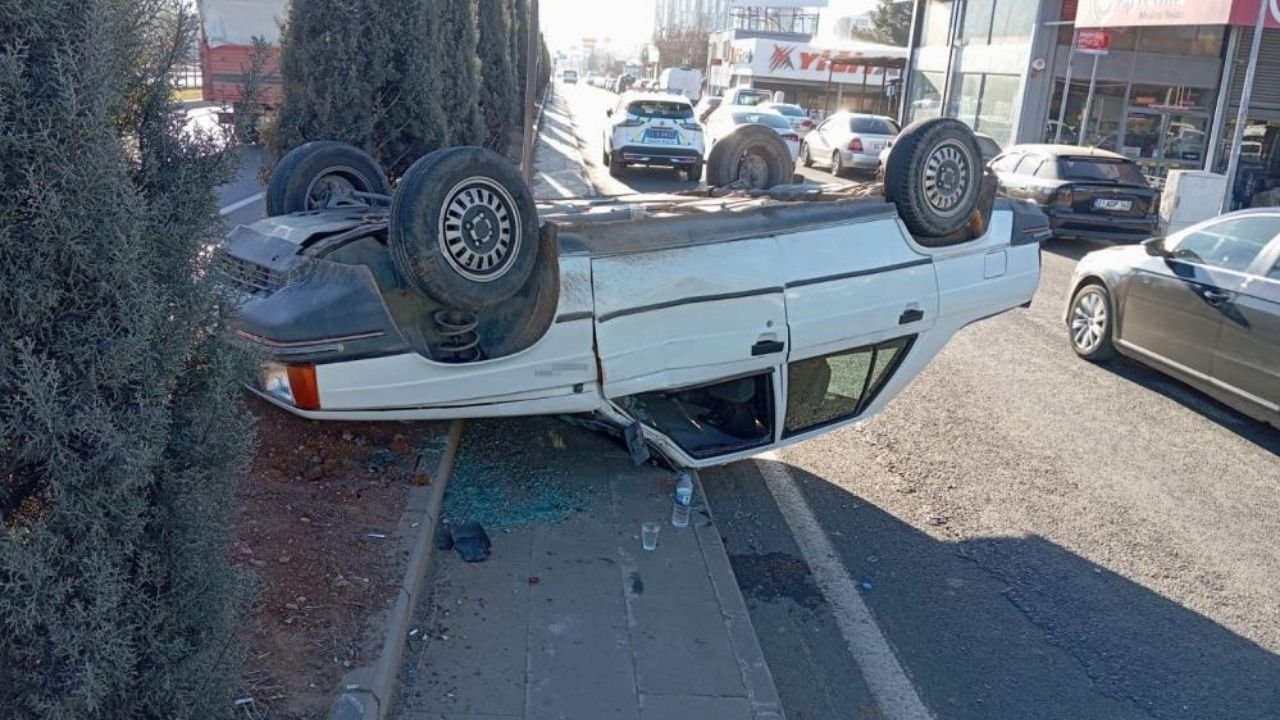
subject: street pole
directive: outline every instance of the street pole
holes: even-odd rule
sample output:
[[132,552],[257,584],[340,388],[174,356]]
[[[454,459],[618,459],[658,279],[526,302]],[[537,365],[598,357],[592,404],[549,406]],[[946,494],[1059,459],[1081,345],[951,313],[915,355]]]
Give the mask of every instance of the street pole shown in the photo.
[[1078,31],[1073,28],[1072,40],[1067,63],[1063,91],[1058,114],[1058,121],[1054,135],[1054,144],[1060,144],[1063,124],[1064,124],[1068,98],[1071,84],[1073,64]]
[[825,90],[824,108],[825,114],[829,116],[831,114],[830,105],[830,90],[833,76],[834,64],[828,63],[829,74]]
[[530,12],[526,60],[526,81],[524,90],[525,100],[523,125],[522,172],[525,182],[531,185],[533,176],[533,155],[534,147],[533,126],[535,115],[535,97],[537,84],[539,52],[539,7],[538,0],[530,0]]
[[[1245,124],[1247,121],[1266,17],[1270,3],[1264,0],[1259,2],[1259,11],[1255,26],[1249,62],[1247,66],[1240,106],[1237,115],[1232,144],[1228,151],[1228,166],[1226,176],[1226,189],[1220,210],[1225,213],[1230,210],[1233,194]],[[1219,92],[1226,92],[1230,89],[1224,88]]]
[[1095,54],[1093,60],[1093,66],[1090,78],[1090,82],[1080,128],[1078,132],[1078,144],[1084,145],[1088,127],[1091,108],[1095,92],[1097,68],[1098,68],[1099,56]]

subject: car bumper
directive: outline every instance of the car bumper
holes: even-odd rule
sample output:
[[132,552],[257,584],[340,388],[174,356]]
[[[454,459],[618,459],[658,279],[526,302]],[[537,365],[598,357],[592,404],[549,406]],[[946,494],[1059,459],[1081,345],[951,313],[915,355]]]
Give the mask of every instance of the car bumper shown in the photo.
[[682,167],[702,162],[702,153],[699,149],[693,148],[630,145],[614,148],[612,154],[628,164],[659,165],[663,166]]
[[1056,211],[1051,209],[1046,212],[1049,218],[1050,224],[1055,238],[1078,238],[1119,242],[1139,242],[1153,236],[1156,230],[1157,220],[1155,216],[1132,217],[1120,217],[1096,215],[1083,213]]
[[879,152],[871,153],[856,153],[848,151],[842,151],[842,163],[848,168],[872,170],[876,169],[879,165]]

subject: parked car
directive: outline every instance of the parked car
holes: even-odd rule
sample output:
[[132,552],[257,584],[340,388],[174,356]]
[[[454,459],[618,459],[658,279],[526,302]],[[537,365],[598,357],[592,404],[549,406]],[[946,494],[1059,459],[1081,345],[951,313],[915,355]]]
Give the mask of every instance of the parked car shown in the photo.
[[[974,132],[974,135],[981,153],[982,161],[984,165],[988,164],[998,156],[1002,151],[998,142],[988,134]],[[892,144],[881,151],[876,172],[876,181],[883,182],[883,173],[888,157],[892,151]]]
[[[378,421],[574,414],[626,439],[636,458],[655,450],[675,465],[705,468],[818,436],[874,416],[918,375],[961,327],[1029,302],[1040,274],[1039,245],[1029,233],[1045,219],[1033,208],[978,191],[986,183],[976,162],[965,166],[966,180],[944,196],[915,192],[931,159],[947,142],[973,148],[967,129],[955,120],[935,119],[928,139],[890,158],[894,176],[916,178],[906,195],[816,200],[786,189],[775,198],[725,192],[717,196],[563,200],[538,208],[514,165],[483,148],[447,148],[412,164],[393,192],[374,160],[349,144],[312,142],[293,150],[277,165],[267,191],[269,217],[231,231],[218,265],[226,286],[240,299],[235,335],[263,358],[253,392],[290,413],[317,420]],[[991,219],[975,231],[973,216]]]
[[631,89],[636,79],[630,75],[625,74],[618,77],[611,88],[613,92],[620,94],[624,93]]
[[1084,255],[1076,267],[1064,318],[1073,350],[1083,358],[1103,363],[1121,354],[1169,374],[1249,416],[1280,428],[1280,208],[1239,211],[1205,221],[1164,238],[1149,239],[1140,246],[1115,246]]
[[888,117],[840,111],[827,118],[813,131],[805,136],[801,149],[801,162],[808,168],[817,163],[828,165],[835,176],[840,177],[849,169],[875,171],[879,164],[881,151],[891,147],[900,130],[898,124]]
[[710,115],[721,105],[722,99],[720,96],[704,96],[695,107],[695,112],[699,121],[705,124],[708,120]]
[[578,74],[576,70],[571,69],[567,69],[563,71],[561,78],[563,84],[577,84]]
[[1140,241],[1154,235],[1157,223],[1157,192],[1148,183],[1136,164],[1123,156],[1105,150],[1076,146],[1031,144],[1013,146],[990,163],[1000,181],[1002,194],[1012,198],[1031,200],[1040,205],[1049,218],[1056,237],[1075,237],[1126,242]]
[[774,111],[788,119],[796,133],[803,137],[816,127],[816,123],[800,105],[787,103],[768,102],[760,104],[760,107]]
[[771,110],[747,106],[721,106],[716,112],[712,113],[706,126],[708,150],[719,140],[741,126],[751,124],[758,124],[766,126],[775,131],[786,142],[792,163],[797,159],[800,146],[800,138],[787,118]]
[[747,87],[736,87],[725,91],[722,96],[722,106],[754,107],[771,101],[773,96],[772,92],[766,90]]
[[615,108],[606,111],[609,120],[604,129],[602,160],[613,177],[620,177],[629,165],[651,165],[671,167],[683,170],[688,180],[696,182],[702,178],[705,143],[702,126],[696,121],[692,103],[680,95],[656,93],[629,93],[621,96]]
[[675,93],[681,95],[695,103],[700,100],[702,93],[703,76],[701,71],[687,66],[664,68],[659,75],[658,89],[667,92]]

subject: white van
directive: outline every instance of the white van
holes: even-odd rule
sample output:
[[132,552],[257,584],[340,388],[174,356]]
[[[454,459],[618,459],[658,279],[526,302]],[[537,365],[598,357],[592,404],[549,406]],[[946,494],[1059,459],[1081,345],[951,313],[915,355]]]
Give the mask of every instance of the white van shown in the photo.
[[675,92],[687,98],[695,104],[701,97],[703,79],[701,71],[686,66],[678,68],[667,68],[662,71],[659,78],[659,89],[664,91]]

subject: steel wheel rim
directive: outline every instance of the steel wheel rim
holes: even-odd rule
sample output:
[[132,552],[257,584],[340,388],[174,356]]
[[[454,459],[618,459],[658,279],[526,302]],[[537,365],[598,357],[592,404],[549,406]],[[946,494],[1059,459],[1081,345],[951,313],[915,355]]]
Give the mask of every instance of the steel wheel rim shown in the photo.
[[438,238],[441,252],[451,268],[465,278],[477,282],[491,282],[500,278],[510,270],[522,244],[522,234],[514,199],[500,183],[485,177],[472,177],[459,182],[446,195],[440,218]]
[[973,183],[973,171],[971,158],[967,149],[959,140],[949,139],[943,141],[929,153],[925,160],[924,171],[921,175],[921,189],[925,200],[935,212],[944,217],[954,215],[961,211],[963,199],[968,195]]
[[319,210],[337,207],[367,204],[356,199],[354,193],[358,191],[368,191],[372,184],[360,173],[353,168],[342,166],[327,169],[310,183],[305,193],[307,210]]
[[1080,351],[1088,353],[1097,349],[1105,335],[1108,318],[1108,311],[1105,301],[1098,292],[1085,292],[1078,297],[1072,308],[1071,327],[1072,341]]
[[746,153],[739,161],[736,178],[748,187],[755,189],[763,189],[767,183],[768,173],[768,164],[764,157],[756,153]]

